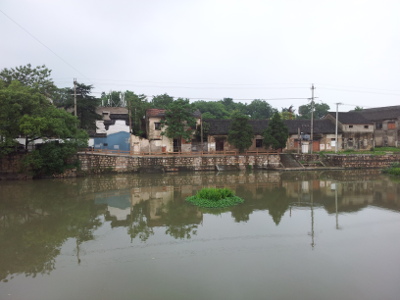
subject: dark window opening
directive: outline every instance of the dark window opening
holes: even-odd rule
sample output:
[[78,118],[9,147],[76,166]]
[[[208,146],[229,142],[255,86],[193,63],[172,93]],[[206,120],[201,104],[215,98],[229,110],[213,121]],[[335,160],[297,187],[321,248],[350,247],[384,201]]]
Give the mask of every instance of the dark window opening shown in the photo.
[[263,140],[261,139],[256,139],[256,148],[262,148],[263,144]]
[[155,127],[155,130],[161,130],[161,123],[160,122],[156,122],[154,123]]

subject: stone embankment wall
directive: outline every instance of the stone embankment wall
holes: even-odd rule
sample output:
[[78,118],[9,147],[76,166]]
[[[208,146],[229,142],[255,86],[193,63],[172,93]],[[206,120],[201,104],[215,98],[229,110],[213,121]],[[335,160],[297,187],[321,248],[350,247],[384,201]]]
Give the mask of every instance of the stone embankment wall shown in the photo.
[[395,162],[400,162],[400,155],[394,154],[380,155],[360,154],[348,155],[332,154],[328,154],[321,156],[318,154],[293,154],[297,161],[312,162],[321,161],[329,167],[335,167],[347,169],[377,168],[381,168],[382,169],[388,167]]
[[123,172],[158,171],[183,171],[228,170],[236,170],[249,168],[276,168],[280,166],[280,157],[276,154],[267,155],[233,156],[226,155],[226,156],[219,155],[213,156],[186,156],[182,155],[176,156],[130,156],[119,156],[99,154],[77,154],[81,165],[81,171],[85,173]]
[[366,155],[361,154],[355,155],[334,155],[329,154],[325,156],[325,159],[329,164],[331,166],[346,168],[383,168],[389,167],[393,163],[400,162],[400,155],[393,154],[381,155],[370,155],[366,154]]
[[32,177],[31,175],[23,173],[22,170],[22,160],[24,156],[24,154],[12,154],[14,155],[9,155],[1,158],[0,161],[0,180],[11,179],[31,179]]

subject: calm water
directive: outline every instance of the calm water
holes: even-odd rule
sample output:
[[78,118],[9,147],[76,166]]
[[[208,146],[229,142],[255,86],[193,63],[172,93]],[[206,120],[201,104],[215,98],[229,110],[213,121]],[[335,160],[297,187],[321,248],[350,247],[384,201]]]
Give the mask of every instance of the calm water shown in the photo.
[[[400,183],[375,171],[310,172],[205,173],[120,175],[64,180],[49,180],[18,182],[0,182],[0,299],[54,300],[61,299],[244,299],[400,299]],[[199,209],[184,202],[185,198],[205,186],[210,187],[230,187],[245,200],[245,204],[222,211]]]

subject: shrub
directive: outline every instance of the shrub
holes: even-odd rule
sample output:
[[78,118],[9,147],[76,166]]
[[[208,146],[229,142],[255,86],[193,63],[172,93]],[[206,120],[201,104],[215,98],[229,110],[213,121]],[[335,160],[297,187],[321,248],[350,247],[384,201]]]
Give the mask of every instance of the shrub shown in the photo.
[[186,198],[186,201],[201,207],[212,208],[220,208],[234,205],[245,202],[243,199],[235,195],[234,191],[227,188],[220,188],[222,189],[214,188],[203,188],[202,190],[198,191],[196,195]]

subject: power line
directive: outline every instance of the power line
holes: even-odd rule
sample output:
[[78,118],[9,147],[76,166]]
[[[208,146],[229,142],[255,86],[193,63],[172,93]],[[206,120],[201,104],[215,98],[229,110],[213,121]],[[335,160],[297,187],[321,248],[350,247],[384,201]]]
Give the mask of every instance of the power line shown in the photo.
[[26,29],[24,27],[14,20],[3,11],[0,8],[0,12],[3,14],[10,20],[24,31],[39,43],[52,53],[58,58],[81,75],[87,79],[90,79],[86,76],[72,65],[64,59],[49,47],[41,41],[35,36]]

